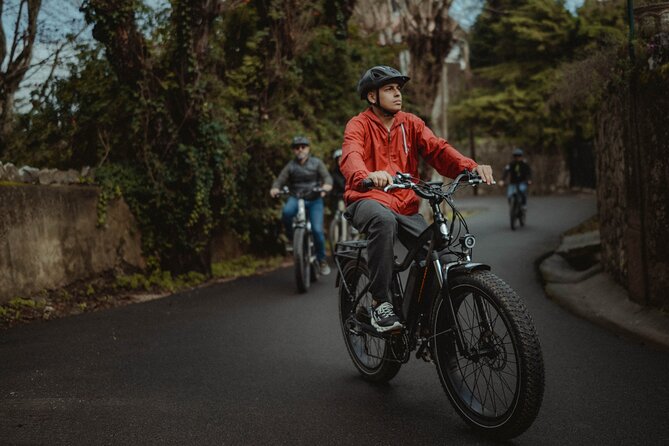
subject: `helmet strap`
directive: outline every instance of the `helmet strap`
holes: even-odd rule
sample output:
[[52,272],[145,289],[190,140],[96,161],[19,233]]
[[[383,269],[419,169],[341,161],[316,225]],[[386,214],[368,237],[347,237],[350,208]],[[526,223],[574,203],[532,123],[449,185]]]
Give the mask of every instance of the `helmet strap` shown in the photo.
[[381,111],[384,116],[388,117],[392,117],[398,112],[393,112],[381,106],[380,101],[380,89],[376,89],[376,103],[371,103],[372,106],[376,107]]

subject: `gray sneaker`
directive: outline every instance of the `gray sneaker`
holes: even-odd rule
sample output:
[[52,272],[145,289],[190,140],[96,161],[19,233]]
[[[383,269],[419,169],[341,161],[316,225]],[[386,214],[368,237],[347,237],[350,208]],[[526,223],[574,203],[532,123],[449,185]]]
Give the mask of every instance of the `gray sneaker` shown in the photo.
[[371,309],[371,321],[372,325],[377,331],[381,333],[394,330],[398,330],[403,328],[398,316],[394,312],[392,304],[388,302],[383,302],[376,307]]
[[327,260],[323,260],[319,262],[320,272],[321,275],[325,276],[330,274],[331,272],[331,270],[327,262]]

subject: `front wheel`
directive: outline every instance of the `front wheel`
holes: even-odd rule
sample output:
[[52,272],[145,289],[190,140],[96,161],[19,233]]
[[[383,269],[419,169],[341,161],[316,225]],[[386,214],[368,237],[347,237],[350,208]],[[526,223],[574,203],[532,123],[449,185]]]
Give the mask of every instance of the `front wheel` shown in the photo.
[[310,249],[307,237],[307,232],[305,228],[297,228],[294,230],[293,241],[293,248],[295,275],[297,288],[300,293],[303,293],[307,291],[310,285],[311,279],[311,272]]
[[320,266],[319,262],[317,258],[315,244],[313,234],[312,232],[308,232],[309,257],[310,267],[310,276],[311,282],[317,282],[320,276]]
[[[452,312],[448,299],[437,298],[432,311],[433,349],[438,374],[443,388],[456,411],[470,426],[496,439],[508,439],[518,436],[532,424],[538,414],[543,399],[544,383],[544,367],[540,344],[532,319],[518,295],[505,283],[489,271],[478,271],[454,278],[449,284],[450,297],[453,307]],[[464,346],[458,346],[452,327],[457,328],[462,335]],[[452,320],[455,312],[457,321]]]

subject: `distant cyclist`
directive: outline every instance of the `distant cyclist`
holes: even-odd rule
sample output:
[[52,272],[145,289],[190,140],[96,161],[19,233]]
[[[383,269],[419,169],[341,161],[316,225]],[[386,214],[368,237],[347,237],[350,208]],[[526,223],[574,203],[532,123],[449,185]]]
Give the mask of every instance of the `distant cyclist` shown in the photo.
[[[282,170],[273,183],[269,194],[275,198],[279,193],[281,188],[287,185],[291,192],[308,192],[320,186],[326,192],[332,190],[332,178],[322,160],[310,155],[310,143],[307,137],[301,136],[295,136],[292,141],[291,147],[295,156]],[[311,224],[314,241],[321,274],[326,275],[331,272],[326,259],[324,231],[323,227],[324,209],[322,194],[314,194],[305,198],[306,211]],[[284,206],[282,213],[282,220],[288,236],[292,241],[292,221],[298,211],[298,199],[290,195]]]
[[334,151],[332,155],[333,161],[333,166],[331,170],[332,177],[333,181],[333,188],[331,194],[332,199],[333,197],[333,203],[336,205],[339,199],[343,199],[344,192],[345,190],[346,180],[344,176],[341,172],[339,164],[342,154],[342,150],[343,149],[339,148]]
[[523,161],[524,153],[522,149],[516,147],[513,151],[513,160],[505,166],[502,179],[499,183],[502,187],[508,178],[507,197],[510,201],[512,196],[516,191],[520,192],[521,198],[521,204],[524,210],[526,209],[527,201],[527,195],[528,185],[532,184],[531,175],[531,169],[527,162]]

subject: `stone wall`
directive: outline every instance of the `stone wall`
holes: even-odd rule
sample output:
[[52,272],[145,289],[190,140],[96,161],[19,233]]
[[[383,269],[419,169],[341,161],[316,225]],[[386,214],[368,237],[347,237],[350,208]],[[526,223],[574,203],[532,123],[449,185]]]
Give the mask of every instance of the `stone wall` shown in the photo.
[[72,184],[89,183],[93,181],[94,175],[94,169],[88,167],[84,167],[80,170],[71,169],[66,171],[51,168],[41,169],[28,166],[17,167],[12,163],[4,163],[0,162],[0,181],[22,183],[26,183],[46,185],[59,184]]
[[610,90],[599,114],[596,146],[598,183],[598,202],[602,243],[602,259],[605,269],[626,286],[632,299],[642,304],[665,308],[669,306],[669,234],[666,229],[669,213],[669,189],[666,184],[669,173],[669,79],[667,72],[638,69],[628,79]]
[[26,297],[41,290],[58,288],[82,279],[86,279],[121,266],[144,267],[141,251],[140,235],[134,218],[123,200],[115,200],[109,204],[104,225],[98,227],[97,207],[99,190],[96,186],[60,185],[44,186],[6,182],[0,182],[0,304],[16,297]]

